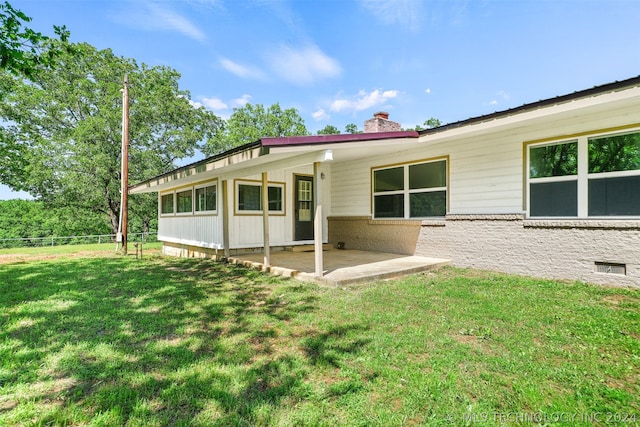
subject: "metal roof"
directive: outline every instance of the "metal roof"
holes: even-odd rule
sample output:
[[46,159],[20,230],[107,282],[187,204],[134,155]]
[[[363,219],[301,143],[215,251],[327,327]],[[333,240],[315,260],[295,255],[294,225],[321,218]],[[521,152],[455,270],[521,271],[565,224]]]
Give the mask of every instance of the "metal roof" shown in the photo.
[[471,118],[420,131],[420,135],[424,135],[466,126],[482,122],[493,120],[550,106],[564,103],[605,93],[612,92],[634,86],[640,85],[640,76],[632,78],[596,86],[585,90],[576,91],[572,93],[521,105],[521,106]]

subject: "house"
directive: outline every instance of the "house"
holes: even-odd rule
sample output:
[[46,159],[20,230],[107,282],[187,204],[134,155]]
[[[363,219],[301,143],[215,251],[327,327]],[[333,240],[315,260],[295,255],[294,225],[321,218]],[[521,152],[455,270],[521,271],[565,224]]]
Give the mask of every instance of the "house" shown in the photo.
[[316,274],[322,275],[322,243],[341,244],[348,248],[451,259],[455,266],[481,268],[540,277],[577,279],[589,282],[640,287],[640,76],[419,132],[403,131],[384,112],[367,121],[363,134],[266,138],[180,168],[130,187],[130,193],[158,192],[159,236],[166,254],[186,256],[224,256],[261,247],[268,258],[269,251],[290,245],[315,244]]

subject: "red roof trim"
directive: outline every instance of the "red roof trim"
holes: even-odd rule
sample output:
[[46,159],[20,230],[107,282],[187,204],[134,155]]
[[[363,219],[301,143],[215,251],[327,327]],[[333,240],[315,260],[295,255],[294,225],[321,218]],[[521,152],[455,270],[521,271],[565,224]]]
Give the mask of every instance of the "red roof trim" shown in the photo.
[[267,147],[298,146],[321,144],[343,143],[365,141],[402,138],[416,138],[420,135],[415,131],[397,131],[395,132],[361,133],[357,134],[340,134],[326,135],[304,136],[278,137],[266,137],[261,139],[262,146]]

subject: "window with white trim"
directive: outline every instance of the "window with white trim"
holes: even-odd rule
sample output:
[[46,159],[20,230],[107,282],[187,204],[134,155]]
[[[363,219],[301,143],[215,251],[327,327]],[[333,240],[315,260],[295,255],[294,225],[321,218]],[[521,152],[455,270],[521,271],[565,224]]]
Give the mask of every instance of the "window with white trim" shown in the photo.
[[447,209],[447,160],[443,159],[381,168],[374,168],[372,172],[373,188],[373,218],[394,218],[401,219],[439,217],[444,217]]
[[167,194],[161,195],[161,214],[173,214],[174,212],[174,193],[171,193]]
[[217,188],[216,184],[210,184],[208,185],[199,187],[195,187],[195,211],[201,213],[211,213],[217,211]]
[[[262,184],[248,181],[236,181],[236,198],[237,202],[236,209],[238,213],[247,214],[262,214]],[[268,183],[268,208],[270,213],[279,214],[284,214],[284,183]]]
[[528,158],[528,212],[530,217],[562,217],[575,218],[604,217],[640,217],[640,130],[624,133],[583,136],[573,140],[529,145],[527,150]]
[[190,189],[182,191],[176,192],[176,201],[177,213],[193,213],[193,191],[190,187]]

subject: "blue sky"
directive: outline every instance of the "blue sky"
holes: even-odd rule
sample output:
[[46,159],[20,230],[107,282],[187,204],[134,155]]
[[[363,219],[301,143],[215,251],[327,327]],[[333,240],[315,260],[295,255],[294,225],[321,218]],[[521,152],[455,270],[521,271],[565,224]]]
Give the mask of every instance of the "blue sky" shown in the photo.
[[[111,48],[117,55],[135,58],[139,63],[170,66],[181,73],[180,87],[190,91],[193,101],[209,108],[222,118],[228,118],[234,109],[247,103],[269,105],[278,102],[284,108],[296,108],[313,134],[329,123],[344,131],[345,124],[354,123],[359,127],[378,110],[389,111],[390,118],[410,128],[433,116],[448,123],[640,75],[640,0],[438,0],[184,0],[162,1],[138,0],[10,0],[11,4],[33,18],[29,27],[50,35],[53,25],[67,25],[73,42],[87,42],[101,49]],[[0,199],[26,196],[0,186]]]

